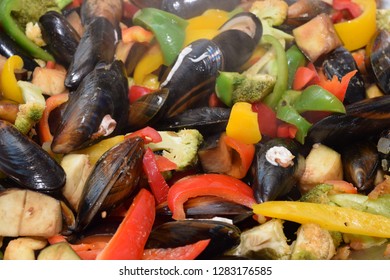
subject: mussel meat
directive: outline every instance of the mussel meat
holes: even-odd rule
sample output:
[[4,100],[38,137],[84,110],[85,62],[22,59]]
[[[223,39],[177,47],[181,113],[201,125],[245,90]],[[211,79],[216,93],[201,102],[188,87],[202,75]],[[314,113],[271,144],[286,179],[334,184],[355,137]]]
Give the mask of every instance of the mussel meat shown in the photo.
[[254,195],[257,202],[260,203],[267,201],[274,200],[284,195],[287,195],[297,183],[304,171],[305,167],[305,158],[301,153],[299,144],[292,139],[282,138],[274,138],[265,143],[260,143],[256,145],[256,153],[250,170],[252,181],[251,185],[254,191]]
[[82,24],[86,26],[92,22],[95,18],[99,17],[103,17],[110,21],[113,26],[116,27],[120,21],[122,17],[123,9],[123,0],[83,0],[80,11]]
[[45,151],[36,143],[27,136],[18,131],[12,124],[0,119],[0,171],[6,175],[20,186],[25,188],[43,193],[57,195],[61,190],[65,183],[66,177],[65,173],[61,166]]
[[98,64],[93,71],[88,74],[83,80],[77,90],[69,95],[69,100],[63,113],[62,118],[53,136],[53,140],[51,146],[53,152],[58,153],[68,153],[77,149],[81,149],[99,141],[105,137],[112,136],[122,133],[127,124],[129,106],[128,95],[128,84],[123,63],[116,59],[114,62],[108,65],[104,64]]
[[94,167],[85,184],[77,212],[76,221],[76,227],[75,231],[79,232],[89,226],[91,222],[98,218],[97,214],[113,209],[126,199],[130,197],[137,189],[142,170],[142,160],[144,152],[144,143],[141,138],[136,137],[127,139],[113,147],[103,154]]

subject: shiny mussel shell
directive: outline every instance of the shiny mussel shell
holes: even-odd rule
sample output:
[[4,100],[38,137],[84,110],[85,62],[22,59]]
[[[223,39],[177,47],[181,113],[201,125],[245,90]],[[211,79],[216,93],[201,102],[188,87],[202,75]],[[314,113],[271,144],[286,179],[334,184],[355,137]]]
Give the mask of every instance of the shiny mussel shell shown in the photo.
[[45,151],[41,147],[28,137],[20,132],[11,124],[5,121],[0,120],[0,171],[16,182],[22,187],[36,191],[51,194],[55,194],[59,192],[65,184],[66,176],[64,171],[60,165]]
[[146,248],[171,248],[183,246],[194,243],[201,240],[207,239],[211,239],[208,247],[197,257],[200,259],[208,259],[217,257],[221,255],[226,251],[239,244],[241,232],[238,227],[229,223],[215,220],[195,220],[184,220],[169,222],[163,224],[157,227],[152,231],[146,244]]
[[97,162],[87,180],[81,197],[76,219],[76,231],[81,231],[87,227],[101,212],[110,210],[116,207],[133,193],[137,188],[142,170],[142,161],[144,150],[144,141],[140,138],[136,137],[127,139],[108,150]]

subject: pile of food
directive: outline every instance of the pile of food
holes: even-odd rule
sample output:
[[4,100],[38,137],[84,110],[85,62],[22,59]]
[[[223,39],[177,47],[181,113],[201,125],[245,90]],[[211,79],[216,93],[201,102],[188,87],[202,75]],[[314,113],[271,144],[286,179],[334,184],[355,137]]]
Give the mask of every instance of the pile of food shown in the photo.
[[390,11],[373,0],[229,0],[163,1],[113,0],[0,0],[0,259],[81,259],[85,260],[132,259],[390,259]]

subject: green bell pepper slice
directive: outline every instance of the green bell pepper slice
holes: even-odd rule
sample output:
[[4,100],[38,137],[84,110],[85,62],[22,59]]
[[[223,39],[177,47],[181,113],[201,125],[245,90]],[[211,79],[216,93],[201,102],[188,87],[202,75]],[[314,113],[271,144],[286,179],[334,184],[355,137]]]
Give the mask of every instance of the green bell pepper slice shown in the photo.
[[296,45],[292,45],[286,52],[287,63],[288,67],[288,89],[291,89],[294,81],[295,74],[298,68],[302,66],[306,66],[307,60],[305,56]]
[[188,22],[184,19],[173,14],[154,8],[143,8],[136,12],[136,13],[133,17],[133,22],[135,25],[139,25],[153,32],[160,47],[163,54],[164,64],[167,66],[171,65],[175,60],[183,47],[186,35],[185,33]]
[[[23,0],[2,0],[0,3],[0,23],[3,29],[11,38],[31,55],[35,58],[41,59],[45,61],[53,61],[55,60],[53,56],[40,47],[38,46],[27,37],[24,32],[19,26],[16,20],[12,17],[12,12],[21,10],[24,5],[25,5]],[[60,10],[73,1],[67,0],[55,0],[53,3],[57,5],[59,10]]]

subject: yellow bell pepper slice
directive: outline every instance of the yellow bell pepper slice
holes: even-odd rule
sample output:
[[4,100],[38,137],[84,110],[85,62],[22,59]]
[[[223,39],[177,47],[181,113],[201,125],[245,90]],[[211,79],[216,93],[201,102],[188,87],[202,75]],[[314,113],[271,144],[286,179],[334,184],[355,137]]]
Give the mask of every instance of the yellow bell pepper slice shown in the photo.
[[163,63],[163,55],[160,48],[158,44],[155,44],[148,50],[138,63],[134,71],[134,83],[137,85],[144,85],[145,80],[149,74],[150,74],[159,68]]
[[315,223],[319,225],[323,228],[332,231],[378,237],[386,238],[390,238],[390,219],[381,215],[377,215],[348,208],[330,205],[305,202],[289,201],[271,201],[253,205],[253,212],[256,214],[274,218],[278,218],[303,224],[310,223]]
[[245,102],[238,102],[233,105],[228,122],[226,129],[226,134],[231,137],[246,144],[254,144],[259,142],[262,137],[259,128],[258,122],[257,113],[252,111],[252,104]]
[[23,61],[21,57],[16,55],[13,55],[6,60],[4,67],[1,73],[1,86],[2,90],[3,98],[6,99],[12,100],[20,104],[25,103],[23,97],[21,88],[18,86],[16,77],[15,76],[15,70],[22,70],[24,65]]
[[347,50],[352,51],[359,49],[367,45],[370,40],[376,31],[376,0],[352,0],[360,6],[363,12],[360,16],[352,20],[347,21],[334,24],[334,27],[337,33],[344,45]]

